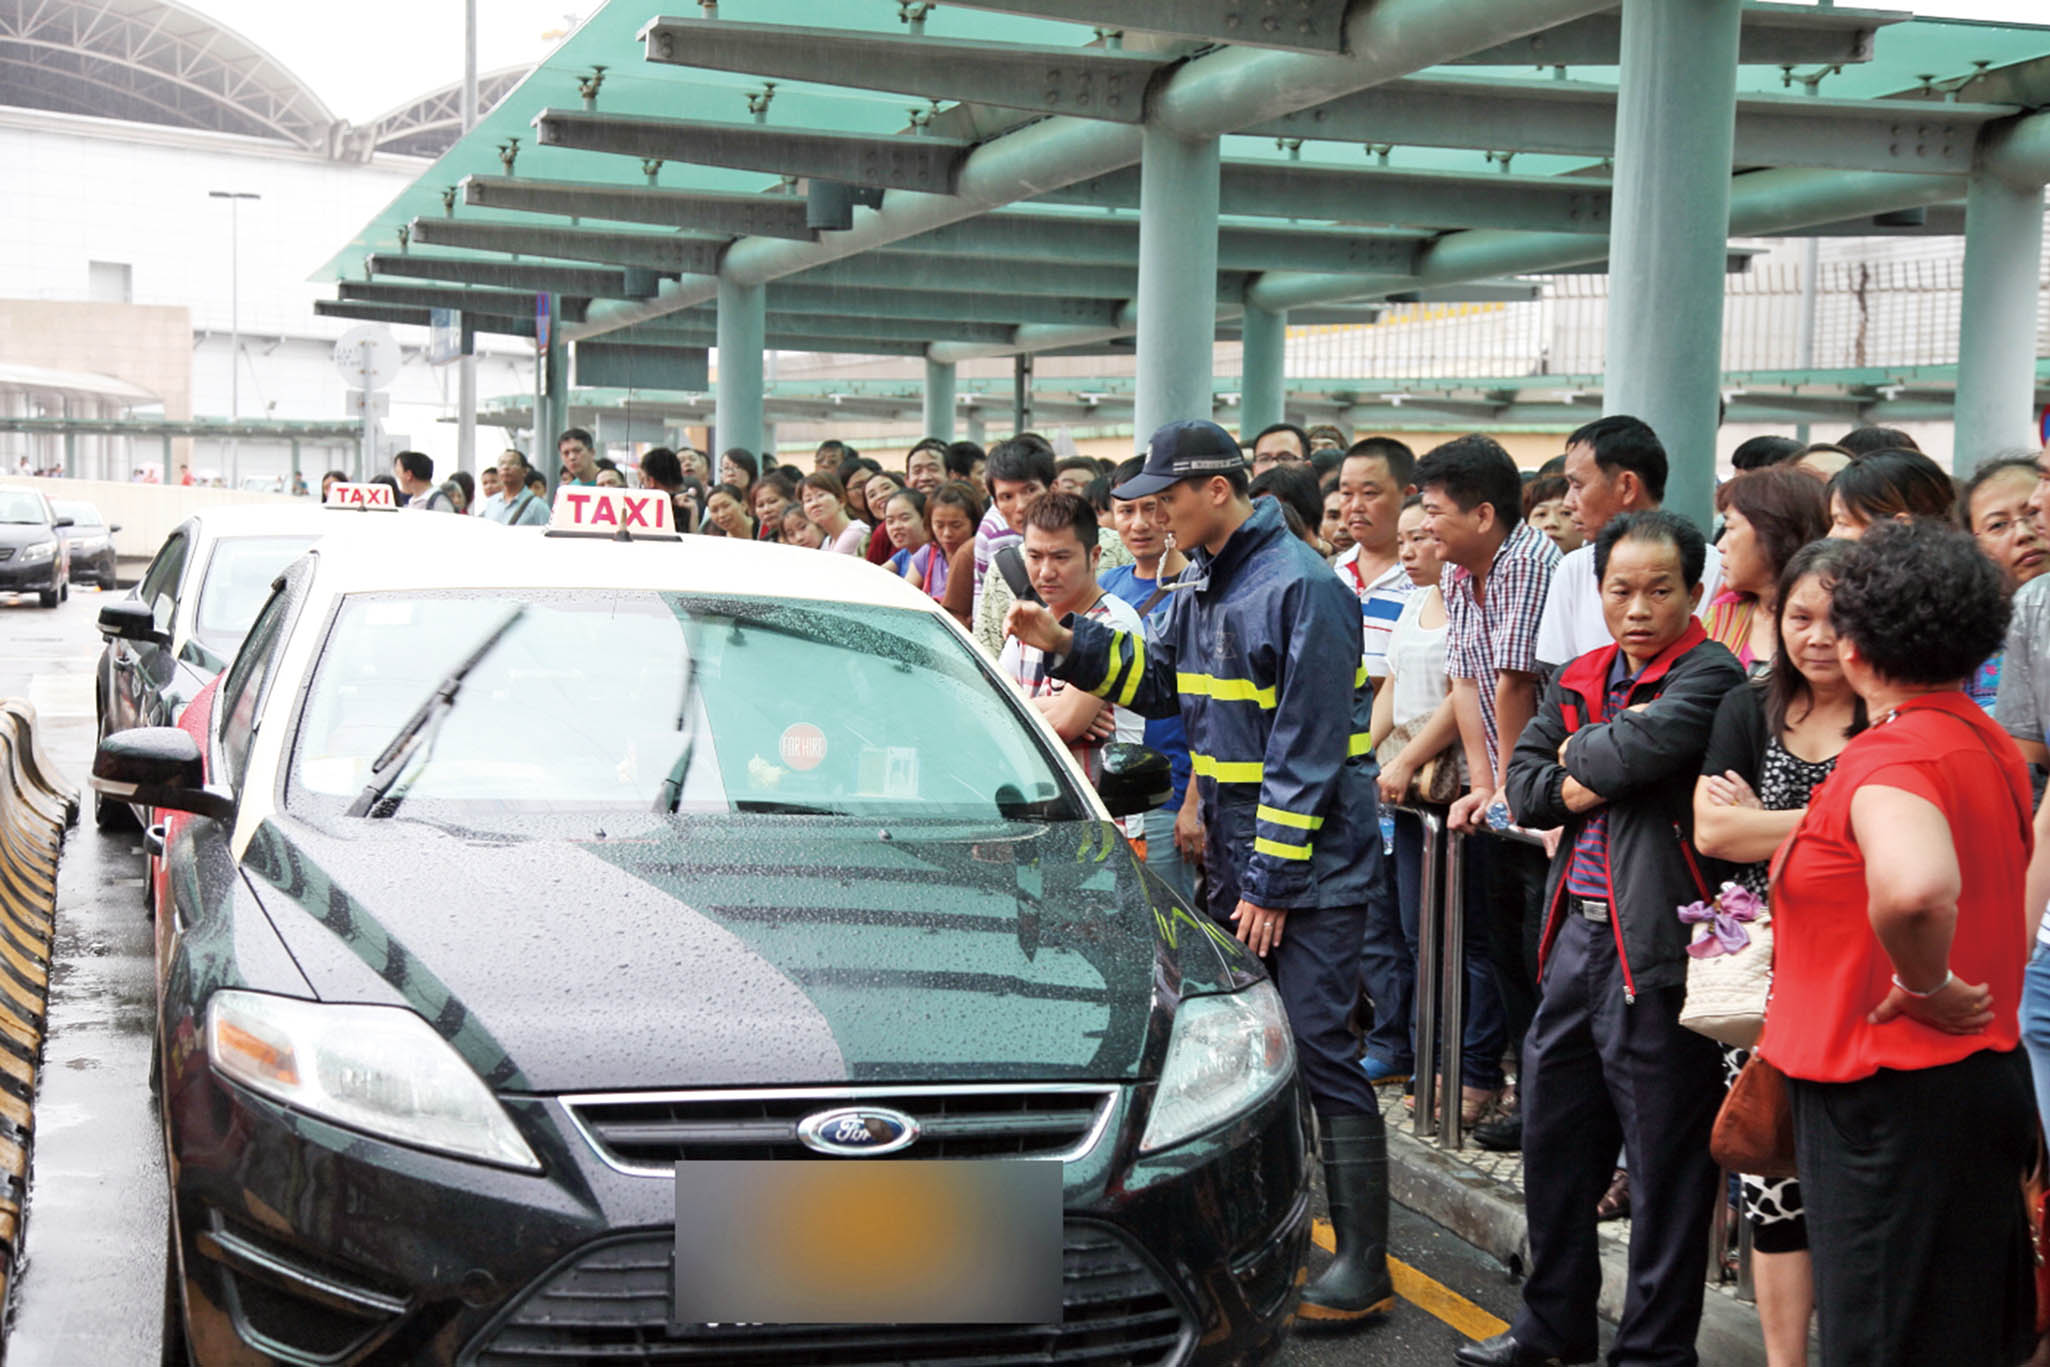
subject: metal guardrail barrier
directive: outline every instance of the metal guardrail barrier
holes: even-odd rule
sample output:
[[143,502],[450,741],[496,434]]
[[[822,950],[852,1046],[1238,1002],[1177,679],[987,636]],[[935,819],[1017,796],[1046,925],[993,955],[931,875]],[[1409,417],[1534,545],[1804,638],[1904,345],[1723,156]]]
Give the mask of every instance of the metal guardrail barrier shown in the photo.
[[79,792],[59,778],[35,738],[35,709],[23,700],[0,700],[0,1306],[4,1301],[19,1262],[37,1078],[45,1029],[54,922],[58,860],[67,827],[77,820]]
[[[1420,1139],[1434,1139],[1442,1150],[1460,1151],[1465,1139],[1461,1109],[1465,990],[1464,847],[1474,835],[1448,828],[1444,807],[1384,802],[1383,810],[1404,814],[1420,822],[1424,835],[1418,930],[1413,1133]],[[1711,1226],[1707,1279],[1715,1285],[1731,1279],[1726,1263],[1732,1220],[1727,1192],[1734,1174],[1724,1172]],[[1755,1301],[1751,1231],[1743,1217],[1740,1197],[1734,1219],[1737,1258],[1734,1273],[1737,1298],[1747,1303]],[[1480,837],[1544,847],[1542,836],[1521,827],[1485,830]]]

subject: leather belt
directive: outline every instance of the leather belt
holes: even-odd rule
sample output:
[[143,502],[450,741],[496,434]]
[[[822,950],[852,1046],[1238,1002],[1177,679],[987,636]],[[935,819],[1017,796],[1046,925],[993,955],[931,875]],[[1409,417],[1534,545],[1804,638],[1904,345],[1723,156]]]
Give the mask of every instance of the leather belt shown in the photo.
[[1580,915],[1590,921],[1606,923],[1611,919],[1610,902],[1602,899],[1576,898],[1575,902]]

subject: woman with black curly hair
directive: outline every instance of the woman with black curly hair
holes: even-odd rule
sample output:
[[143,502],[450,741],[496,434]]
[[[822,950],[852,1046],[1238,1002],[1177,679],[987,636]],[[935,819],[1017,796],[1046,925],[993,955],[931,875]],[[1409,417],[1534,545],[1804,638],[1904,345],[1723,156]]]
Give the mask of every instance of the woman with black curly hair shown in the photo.
[[2029,779],[2016,746],[1962,691],[1963,682],[2002,641],[2009,612],[1998,572],[1965,533],[1922,518],[1874,527],[1840,571],[1829,608],[1843,674],[1867,707],[1872,726],[1849,743],[1776,858],[1771,890],[1776,934],[1773,995],[1757,1052],[1788,1076],[1826,1364],[1943,1363],[1950,1367],[2009,1367],[2034,1347],[2031,1247],[2017,1184],[2034,1148],[2034,1100],[2016,1018],[2031,927],[2023,889],[2031,839]]

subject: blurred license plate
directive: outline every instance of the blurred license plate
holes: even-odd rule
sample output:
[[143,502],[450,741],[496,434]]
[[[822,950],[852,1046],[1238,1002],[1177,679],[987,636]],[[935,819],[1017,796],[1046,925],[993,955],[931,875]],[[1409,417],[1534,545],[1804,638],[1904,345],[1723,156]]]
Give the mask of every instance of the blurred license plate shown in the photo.
[[841,1160],[807,1161],[691,1161],[676,1166],[676,1252],[670,1328],[677,1335],[717,1334],[742,1324],[905,1323],[1058,1323],[1062,1317],[1062,1165],[1059,1161]]

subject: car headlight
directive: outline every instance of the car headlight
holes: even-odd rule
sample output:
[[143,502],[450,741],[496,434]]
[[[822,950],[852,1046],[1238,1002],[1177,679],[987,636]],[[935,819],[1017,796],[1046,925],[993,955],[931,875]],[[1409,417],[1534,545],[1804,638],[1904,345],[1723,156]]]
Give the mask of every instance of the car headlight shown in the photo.
[[1263,981],[1234,994],[1193,997],[1182,1001],[1175,1015],[1167,1055],[1140,1147],[1144,1151],[1165,1148],[1219,1125],[1249,1109],[1280,1087],[1294,1072],[1295,1060],[1292,1034],[1279,996],[1272,984]]
[[317,1002],[225,989],[210,998],[207,1026],[208,1059],[220,1073],[280,1103],[396,1142],[512,1168],[539,1171],[541,1165],[484,1081],[422,1017],[405,1008]]
[[22,550],[21,559],[25,562],[38,562],[52,559],[57,549],[57,543],[53,540],[26,545]]

